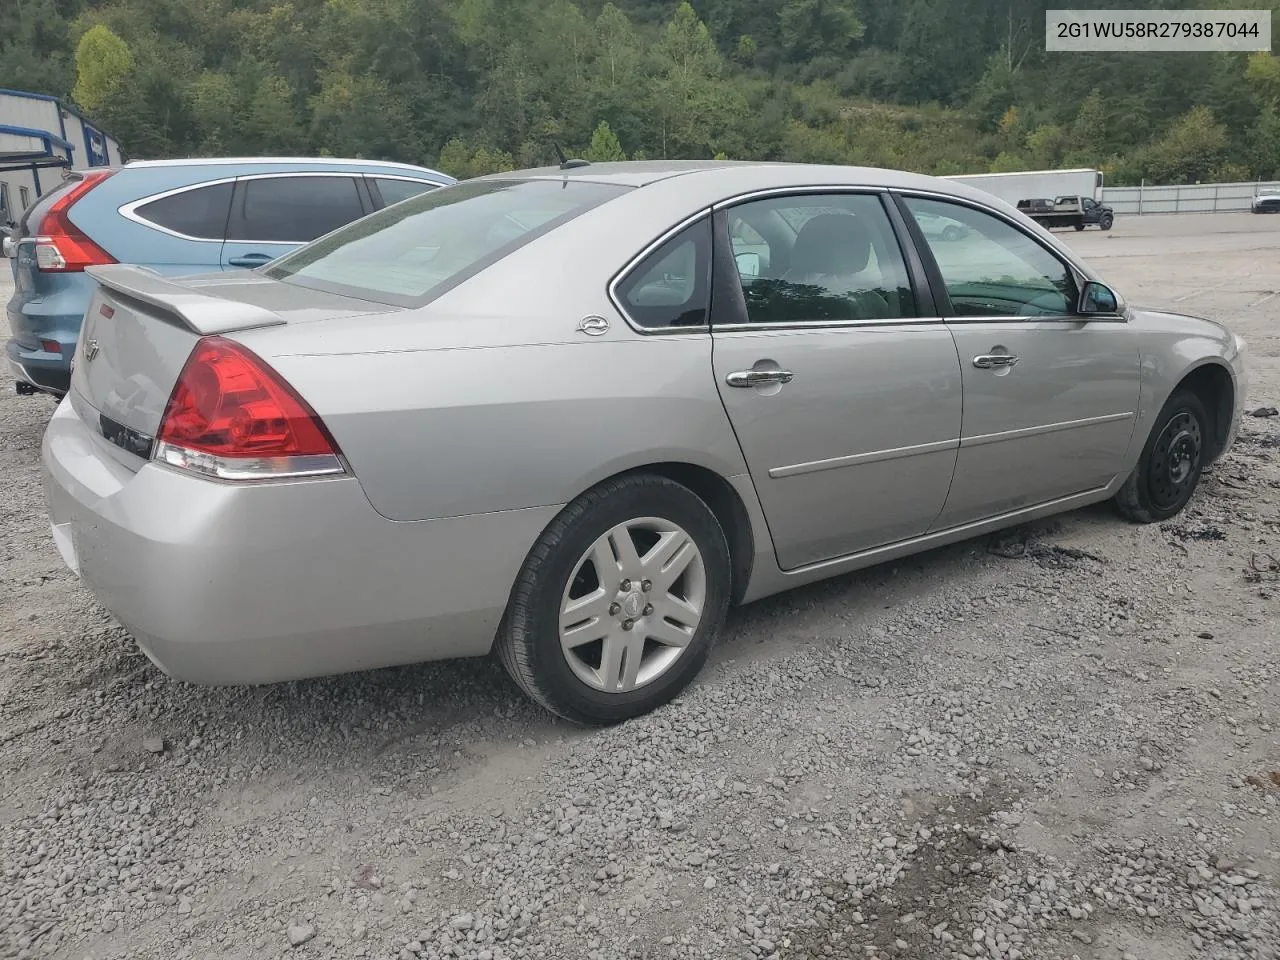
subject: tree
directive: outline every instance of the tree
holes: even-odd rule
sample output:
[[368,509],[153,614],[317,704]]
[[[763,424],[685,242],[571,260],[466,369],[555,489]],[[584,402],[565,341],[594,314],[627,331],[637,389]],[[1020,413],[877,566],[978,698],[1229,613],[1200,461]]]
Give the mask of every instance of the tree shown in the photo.
[[1224,161],[1228,143],[1227,130],[1216,119],[1208,107],[1196,106],[1179,118],[1162,138],[1147,152],[1145,166],[1148,178],[1163,183],[1189,183],[1211,179],[1214,172]]
[[1100,89],[1095,86],[1080,105],[1071,128],[1071,136],[1074,148],[1099,153],[1104,149],[1109,137],[1111,126],[1107,108]]
[[1253,97],[1261,106],[1274,108],[1280,105],[1280,59],[1265,50],[1251,54],[1248,60],[1245,75],[1249,89]]
[[837,57],[847,55],[865,32],[865,26],[856,14],[852,0],[786,0],[779,14],[778,28],[781,47],[790,61],[795,63],[826,56]]
[[592,162],[602,162],[623,161],[627,159],[617,136],[610,128],[608,123],[602,120],[597,125],[591,137],[591,143],[586,155],[586,159]]
[[72,94],[76,101],[87,110],[94,110],[110,100],[134,69],[134,58],[127,44],[107,26],[99,23],[86,31],[77,45],[75,58],[77,78]]

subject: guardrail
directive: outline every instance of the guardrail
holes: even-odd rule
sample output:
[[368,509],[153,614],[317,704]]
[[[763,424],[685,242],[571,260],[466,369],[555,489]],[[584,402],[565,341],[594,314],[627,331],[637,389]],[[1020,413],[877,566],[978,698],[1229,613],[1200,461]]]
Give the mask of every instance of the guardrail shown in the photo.
[[1129,187],[1103,187],[1099,201],[1112,207],[1116,214],[1134,215],[1145,214],[1235,211],[1247,211],[1254,196],[1260,193],[1280,193],[1280,181],[1179,185],[1144,185]]

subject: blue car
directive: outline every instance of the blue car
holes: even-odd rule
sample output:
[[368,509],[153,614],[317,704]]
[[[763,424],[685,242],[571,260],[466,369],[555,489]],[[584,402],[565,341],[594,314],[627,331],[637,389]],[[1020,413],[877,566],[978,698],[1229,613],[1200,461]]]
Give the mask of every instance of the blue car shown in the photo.
[[67,392],[74,348],[94,283],[83,271],[88,266],[118,262],[140,265],[170,276],[258,267],[300,245],[383,207],[455,181],[449,176],[429,169],[385,162],[319,159],[206,159],[196,160],[135,161],[116,168],[98,168],[72,174],[23,213],[3,247],[11,259],[16,290],[6,309],[12,337],[6,344],[6,356],[20,393],[43,391],[59,395]]

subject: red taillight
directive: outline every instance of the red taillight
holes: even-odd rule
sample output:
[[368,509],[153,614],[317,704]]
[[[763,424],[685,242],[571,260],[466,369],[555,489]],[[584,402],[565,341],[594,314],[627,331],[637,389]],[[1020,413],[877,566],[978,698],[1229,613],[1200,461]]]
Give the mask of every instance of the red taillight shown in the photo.
[[112,175],[113,171],[102,170],[86,172],[79,181],[58,195],[35,230],[37,269],[42,272],[80,272],[89,266],[116,263],[114,259],[84,234],[69,218],[70,208],[88,192]]
[[186,362],[165,408],[154,458],[168,464],[226,480],[242,480],[325,475],[345,472],[336,445],[313,409],[272,368],[245,347],[220,337],[201,338]]

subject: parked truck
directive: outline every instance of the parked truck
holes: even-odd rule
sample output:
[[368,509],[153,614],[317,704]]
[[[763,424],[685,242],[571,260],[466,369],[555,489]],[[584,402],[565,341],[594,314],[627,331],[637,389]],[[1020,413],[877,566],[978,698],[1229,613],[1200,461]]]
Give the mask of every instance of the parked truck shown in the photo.
[[1053,198],[1035,198],[1019,200],[1016,205],[1019,210],[1047,228],[1071,227],[1078,231],[1093,223],[1106,232],[1114,223],[1114,213],[1111,207],[1104,205],[1087,196],[1069,195]]

